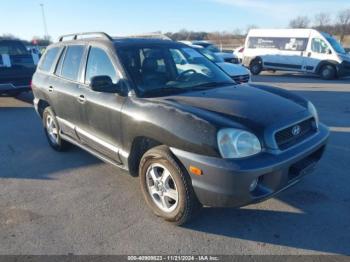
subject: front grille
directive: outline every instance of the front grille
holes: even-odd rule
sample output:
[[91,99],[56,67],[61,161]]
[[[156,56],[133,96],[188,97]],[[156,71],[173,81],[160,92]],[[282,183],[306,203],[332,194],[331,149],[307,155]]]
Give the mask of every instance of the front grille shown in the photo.
[[[300,142],[311,135],[316,132],[316,124],[314,119],[312,118],[311,118],[293,125],[286,128],[277,132],[275,135],[275,139],[277,144],[280,149],[286,149]],[[299,127],[299,133],[298,134],[294,133],[293,135],[293,129],[298,129],[297,127]]]
[[240,83],[246,83],[248,82],[250,78],[249,74],[245,75],[232,76],[232,78],[235,82],[239,84]]

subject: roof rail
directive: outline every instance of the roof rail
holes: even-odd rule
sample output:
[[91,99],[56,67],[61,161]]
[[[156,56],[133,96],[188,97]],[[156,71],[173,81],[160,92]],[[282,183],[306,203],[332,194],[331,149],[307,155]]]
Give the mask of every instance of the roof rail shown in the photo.
[[78,36],[85,36],[92,35],[98,36],[107,40],[113,41],[112,37],[107,34],[103,32],[85,32],[83,33],[78,33],[63,35],[59,37],[58,41],[61,42],[67,37],[72,37],[73,39],[71,40],[77,40]]
[[168,40],[172,41],[173,40],[169,37],[163,34],[159,33],[151,33],[149,34],[143,34],[129,35],[126,37],[135,38],[150,38],[157,39]]

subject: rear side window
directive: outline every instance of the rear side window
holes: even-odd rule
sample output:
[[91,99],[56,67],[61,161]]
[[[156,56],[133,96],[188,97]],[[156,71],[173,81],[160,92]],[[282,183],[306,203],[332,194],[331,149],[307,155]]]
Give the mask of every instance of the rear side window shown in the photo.
[[49,72],[50,71],[55,60],[60,50],[60,48],[59,47],[55,47],[48,50],[47,51],[42,59],[41,63],[40,64],[39,69],[44,71]]
[[92,47],[90,50],[86,69],[86,74],[85,83],[88,84],[90,83],[92,77],[97,76],[108,76],[112,79],[113,83],[117,83],[117,77],[116,72],[112,63],[109,57],[106,53],[106,52],[99,48]]
[[72,80],[76,81],[78,78],[79,71],[81,63],[81,61],[84,51],[85,47],[76,45],[77,46],[69,46],[67,49],[62,67],[61,74],[61,76],[70,80]]

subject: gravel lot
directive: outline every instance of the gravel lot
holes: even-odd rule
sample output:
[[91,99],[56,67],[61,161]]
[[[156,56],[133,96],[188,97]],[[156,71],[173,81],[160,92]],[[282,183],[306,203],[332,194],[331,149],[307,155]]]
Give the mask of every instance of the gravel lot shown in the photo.
[[185,227],[175,227],[154,216],[146,206],[139,189],[139,181],[123,171],[104,163],[78,148],[74,148],[66,153],[57,153],[48,146],[40,121],[30,103],[30,94],[25,94],[17,99],[0,96],[0,254],[189,254],[317,254],[321,253],[350,254],[350,79],[324,82],[316,77],[290,74],[265,74],[254,78],[254,82],[279,86],[290,90],[308,98],[317,106],[322,121],[330,127],[332,132],[329,145],[324,157],[313,174],[306,177],[298,184],[274,198],[262,203],[239,209],[205,208],[196,221]]

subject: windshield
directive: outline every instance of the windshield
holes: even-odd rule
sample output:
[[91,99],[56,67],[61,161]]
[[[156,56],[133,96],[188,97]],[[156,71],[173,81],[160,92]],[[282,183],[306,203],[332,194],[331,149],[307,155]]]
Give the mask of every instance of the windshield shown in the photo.
[[22,43],[18,41],[4,40],[5,41],[0,41],[0,55],[4,54],[11,55],[28,55],[29,53],[25,47]]
[[325,37],[330,44],[336,52],[342,54],[346,54],[346,52],[339,42],[334,38],[329,35],[326,35],[324,34]]
[[214,62],[215,63],[225,62],[223,58],[218,56],[214,53],[208,50],[209,49],[199,48],[195,48],[197,51],[201,53],[205,56],[210,60]]
[[233,85],[236,83],[214,64],[201,54],[192,48],[184,46],[174,45],[158,45],[156,46],[136,46],[120,47],[117,51],[124,67],[136,85],[136,92],[139,96],[146,97],[168,95],[173,93],[177,93],[218,87],[224,85]]
[[205,48],[211,52],[216,53],[220,52],[220,50],[214,45],[209,45]]

